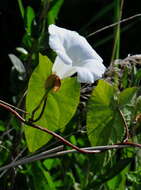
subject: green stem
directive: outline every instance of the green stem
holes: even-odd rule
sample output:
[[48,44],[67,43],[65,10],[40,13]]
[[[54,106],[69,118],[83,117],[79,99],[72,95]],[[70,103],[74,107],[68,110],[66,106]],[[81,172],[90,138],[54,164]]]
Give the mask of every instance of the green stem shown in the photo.
[[118,59],[119,57],[120,49],[120,21],[122,16],[122,12],[124,0],[123,0],[120,2],[119,0],[115,0],[115,15],[116,21],[118,21],[119,23],[116,28],[115,31],[115,37],[113,50],[111,59],[111,63],[114,59]]
[[[31,118],[29,120],[33,122],[36,122],[40,119],[44,112],[47,100],[47,97],[50,90],[47,90],[44,95],[40,101],[40,102],[37,106],[36,108],[35,106],[35,108],[32,112]],[[42,105],[43,103],[43,106],[39,115],[36,119],[34,119],[35,113],[39,110]]]

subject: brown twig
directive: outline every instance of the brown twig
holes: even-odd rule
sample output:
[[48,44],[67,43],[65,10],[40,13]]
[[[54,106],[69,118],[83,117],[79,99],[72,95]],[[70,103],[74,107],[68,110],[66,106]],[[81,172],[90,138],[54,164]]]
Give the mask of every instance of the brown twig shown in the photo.
[[28,114],[25,110],[21,109],[10,104],[2,100],[0,100],[0,103],[4,104],[13,108],[16,110],[21,112],[25,114]]
[[0,103],[0,107],[3,107],[4,108],[13,114],[23,123],[34,128],[49,134],[58,139],[65,144],[70,147],[78,151],[79,152],[86,154],[92,154],[102,152],[98,150],[95,151],[92,151],[84,150],[74,145],[65,139],[61,136],[54,132],[46,128],[43,128],[43,127],[33,123],[29,120],[30,121],[27,121],[18,113],[13,109],[7,105]]
[[[107,150],[124,148],[131,147],[136,147],[141,148],[141,144],[139,144],[131,142],[123,141],[125,142],[113,145],[99,146],[94,147],[80,148],[72,144],[68,141],[59,135],[54,132],[35,124],[30,121],[26,121],[23,117],[21,117],[19,113],[18,113],[12,108],[7,105],[0,102],[0,107],[3,107],[14,115],[23,123],[37,129],[47,133],[53,136],[65,144],[73,149],[73,150],[60,151],[63,147],[64,146],[59,146],[53,149],[34,155],[30,157],[23,158],[20,160],[12,162],[9,164],[0,168],[0,171],[13,167],[27,163],[32,162],[36,160],[39,160],[47,158],[51,158],[59,156],[70,153],[74,153],[78,152],[87,154],[92,153],[90,154],[99,153]],[[120,112],[121,116],[123,116],[122,118],[126,127],[126,137],[128,137],[129,133],[128,131],[128,127],[126,123],[125,119],[121,111]],[[127,139],[129,138],[125,138]]]
[[131,142],[127,141],[129,142],[123,142],[123,145],[129,145],[129,146],[141,148],[141,144]]
[[[103,151],[111,149],[110,147],[109,149],[109,145],[105,146],[102,146],[102,148],[98,147],[93,148],[93,150],[89,150],[82,148],[80,148],[74,145],[65,139],[61,136],[50,130],[46,128],[44,128],[38,125],[31,122],[32,121],[27,121],[18,113],[13,109],[7,105],[0,103],[0,107],[2,107],[9,111],[10,112],[14,115],[23,123],[36,129],[40,130],[49,134],[61,141],[64,144],[81,153],[88,154],[92,154],[99,153]],[[121,143],[117,144],[120,145],[126,145],[134,147],[138,147],[141,148],[141,144],[137,144],[132,142],[126,142],[128,141]],[[112,148],[116,148],[113,146],[117,146],[115,145],[111,145]],[[126,129],[128,133],[128,126]]]
[[[18,161],[19,158],[23,153],[26,149],[25,147],[22,151],[21,149],[21,151],[14,159],[10,164],[11,165],[15,163],[17,161]],[[5,170],[0,174],[0,178],[2,178],[4,174],[8,171],[9,168],[2,169]],[[1,167],[0,169],[1,171]],[[8,163],[8,165],[9,165],[9,164]]]

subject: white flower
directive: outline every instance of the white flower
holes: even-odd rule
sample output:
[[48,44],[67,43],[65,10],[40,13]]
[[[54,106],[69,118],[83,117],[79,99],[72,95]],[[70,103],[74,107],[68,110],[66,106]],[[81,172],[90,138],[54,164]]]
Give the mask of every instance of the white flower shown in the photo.
[[103,60],[89,44],[86,39],[78,34],[77,32],[58,27],[57,26],[53,24],[49,26],[49,44],[52,49],[56,52],[57,56],[55,60],[55,62],[53,66],[52,71],[54,73],[62,79],[70,76],[77,72],[78,81],[83,83],[92,83],[96,80],[101,78],[106,69],[104,65],[102,64]]

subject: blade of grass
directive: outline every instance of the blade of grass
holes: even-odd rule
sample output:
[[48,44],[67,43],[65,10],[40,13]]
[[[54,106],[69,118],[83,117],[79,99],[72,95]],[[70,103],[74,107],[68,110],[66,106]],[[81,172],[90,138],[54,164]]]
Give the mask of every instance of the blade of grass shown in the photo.
[[[120,50],[120,23],[119,23],[116,28],[115,30],[115,34],[114,45],[111,59],[111,63],[114,59],[118,59],[119,58]],[[122,16],[122,12],[124,1],[125,0],[123,0],[120,2],[119,0],[115,0],[114,2],[115,4],[114,9],[115,7],[115,19],[116,21],[120,21]]]
[[22,18],[24,18],[24,11],[25,13],[24,7],[22,1],[23,0],[17,0],[18,2],[19,7]]

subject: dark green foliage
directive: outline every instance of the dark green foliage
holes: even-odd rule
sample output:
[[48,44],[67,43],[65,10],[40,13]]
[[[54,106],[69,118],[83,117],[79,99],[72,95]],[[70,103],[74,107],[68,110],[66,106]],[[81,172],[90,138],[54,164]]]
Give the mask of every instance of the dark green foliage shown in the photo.
[[[118,25],[113,29],[106,33],[101,33],[95,37],[93,43],[93,36],[89,34],[106,25],[120,20],[124,15],[125,8],[127,2],[115,0],[107,2],[102,0],[97,1],[91,0],[83,1],[45,0],[29,1],[17,0],[18,10],[16,14],[22,21],[23,30],[21,36],[20,42],[16,43],[15,48],[8,50],[6,57],[10,54],[10,64],[11,69],[10,73],[6,70],[7,75],[3,80],[10,79],[10,81],[6,87],[2,79],[0,94],[5,88],[7,93],[4,97],[10,97],[9,102],[22,109],[26,109],[26,113],[19,112],[26,120],[31,119],[32,112],[47,92],[48,96],[47,103],[41,118],[36,123],[59,134],[78,147],[82,147],[117,144],[124,141],[126,134],[126,130],[125,122],[128,126],[130,135],[129,140],[137,143],[141,143],[141,91],[140,87],[141,81],[141,55],[129,56],[122,60],[120,58],[132,52],[137,53],[141,46],[140,39],[136,32],[140,33],[140,31],[135,30],[139,19],[129,22],[124,25]],[[139,190],[141,187],[141,157],[139,149],[133,147],[122,149],[104,151],[98,154],[88,155],[77,153],[71,153],[53,158],[45,159],[36,161],[7,170],[0,171],[0,190],[89,190]],[[52,66],[55,55],[51,51],[48,44],[48,25],[56,23],[62,27],[65,26],[73,31],[75,28],[82,34],[88,37],[89,42],[97,48],[104,60],[104,64],[107,64],[107,70],[103,78],[93,85],[78,84],[75,76],[61,80],[61,87],[58,92],[46,91],[45,84],[52,71]],[[22,126],[20,122],[14,117],[8,113],[3,112],[0,119],[0,167],[12,162],[13,160],[26,159],[32,156],[60,145],[58,141],[50,135],[27,126]],[[4,11],[0,11],[0,16],[7,12],[6,5],[7,0],[2,2]],[[11,36],[2,43],[2,50],[11,40]],[[9,36],[14,27],[12,22],[10,30],[6,29]],[[10,22],[3,23],[1,28],[5,29]],[[35,115],[36,118],[40,113],[42,108],[39,108]],[[129,46],[130,40],[136,41],[130,48]],[[64,145],[65,151],[71,148]],[[87,20],[87,13],[91,13],[89,18]],[[127,39],[126,44],[124,40],[125,35]],[[70,10],[72,4],[76,5]],[[136,34],[138,40],[134,40]],[[111,42],[110,46],[104,46]],[[7,19],[11,20],[9,14]],[[4,73],[2,66],[0,70]],[[128,11],[125,17],[129,16]],[[70,24],[66,25],[66,20]],[[109,60],[113,60],[110,65]],[[64,13],[63,17],[60,13]],[[128,37],[128,33],[132,31]]]

